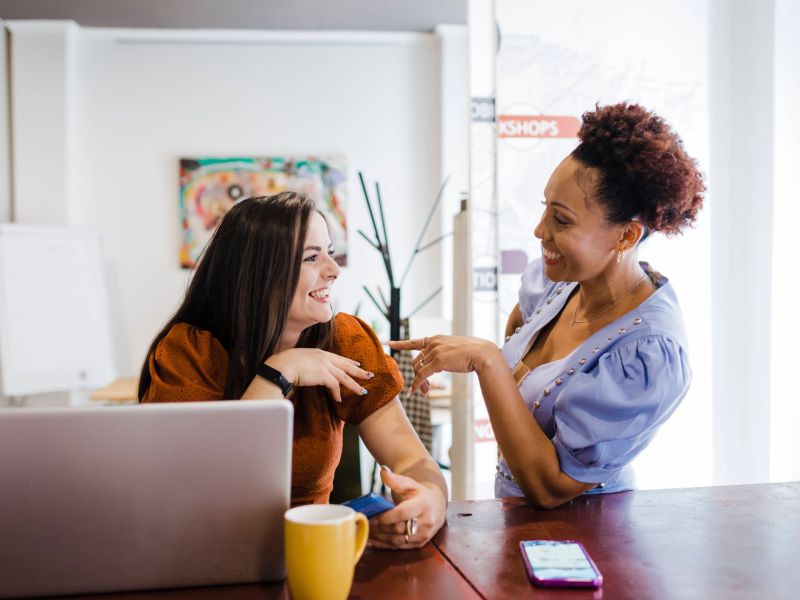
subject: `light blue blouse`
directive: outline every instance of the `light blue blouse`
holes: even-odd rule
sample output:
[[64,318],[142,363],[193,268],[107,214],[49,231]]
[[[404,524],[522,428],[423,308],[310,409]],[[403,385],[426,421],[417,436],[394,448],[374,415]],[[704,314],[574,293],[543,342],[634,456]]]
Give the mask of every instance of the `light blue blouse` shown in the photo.
[[[685,395],[691,380],[691,371],[688,363],[683,320],[672,285],[643,261],[642,266],[658,289],[639,306],[594,334],[563,359],[537,367],[520,382],[519,389],[527,407],[556,448],[562,472],[579,481],[600,484],[586,493],[606,493],[634,489],[636,480],[630,462],[647,446],[660,426],[674,411]],[[518,302],[525,323],[505,342],[502,352],[511,369],[527,354],[539,333],[562,309],[577,283],[553,282],[544,276],[541,258],[530,263],[522,276]],[[498,463],[495,484],[495,497],[524,496],[502,458]]]

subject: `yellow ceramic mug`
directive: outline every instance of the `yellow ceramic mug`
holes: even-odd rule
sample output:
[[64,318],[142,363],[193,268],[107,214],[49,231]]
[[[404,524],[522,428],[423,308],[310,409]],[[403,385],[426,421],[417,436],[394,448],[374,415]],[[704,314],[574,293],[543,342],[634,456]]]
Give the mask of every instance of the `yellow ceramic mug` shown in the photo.
[[285,547],[288,582],[293,600],[345,600],[351,588],[355,565],[362,555],[368,538],[369,526],[365,516],[346,506],[327,504],[299,506],[285,512]]

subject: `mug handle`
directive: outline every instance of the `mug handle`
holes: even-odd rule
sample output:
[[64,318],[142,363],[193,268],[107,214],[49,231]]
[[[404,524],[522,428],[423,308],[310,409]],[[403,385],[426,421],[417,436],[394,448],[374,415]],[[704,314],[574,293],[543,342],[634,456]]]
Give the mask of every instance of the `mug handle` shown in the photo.
[[365,549],[369,533],[369,524],[367,519],[361,512],[355,512],[354,518],[355,516],[356,535],[355,542],[356,548],[354,561],[354,565],[359,561]]

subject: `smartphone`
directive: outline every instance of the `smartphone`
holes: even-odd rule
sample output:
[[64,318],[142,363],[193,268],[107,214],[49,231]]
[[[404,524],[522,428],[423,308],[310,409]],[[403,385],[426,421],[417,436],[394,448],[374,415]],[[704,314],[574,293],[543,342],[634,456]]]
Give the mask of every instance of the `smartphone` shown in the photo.
[[601,574],[581,543],[575,541],[529,540],[520,542],[520,549],[523,561],[529,580],[535,585],[547,587],[578,587],[597,588],[601,586],[603,579]]
[[373,493],[369,493],[360,497],[344,502],[343,505],[347,506],[365,515],[368,519],[389,510],[395,506],[392,502],[381,496]]

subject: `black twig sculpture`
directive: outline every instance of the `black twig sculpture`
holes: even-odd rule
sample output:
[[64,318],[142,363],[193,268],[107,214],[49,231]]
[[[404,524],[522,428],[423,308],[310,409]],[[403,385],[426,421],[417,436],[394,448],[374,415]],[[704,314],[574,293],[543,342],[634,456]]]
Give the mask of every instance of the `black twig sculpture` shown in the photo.
[[[380,303],[366,286],[363,286],[364,291],[380,313],[388,320],[390,328],[390,338],[394,340],[401,339],[401,321],[407,319],[415,314],[441,292],[441,286],[405,317],[401,319],[401,288],[410,270],[415,257],[420,253],[434,246],[451,234],[445,234],[424,245],[423,240],[427,233],[434,216],[441,203],[443,192],[449,178],[445,179],[440,188],[399,283],[395,282],[382,201],[379,185],[376,181],[375,188],[381,227],[379,231],[373,208],[362,173],[358,174],[371,222],[375,239],[373,240],[362,231],[358,229],[358,234],[367,241],[370,245],[381,253],[389,285],[389,300],[387,301],[380,286],[377,290]],[[392,350],[392,356],[397,353]]]

